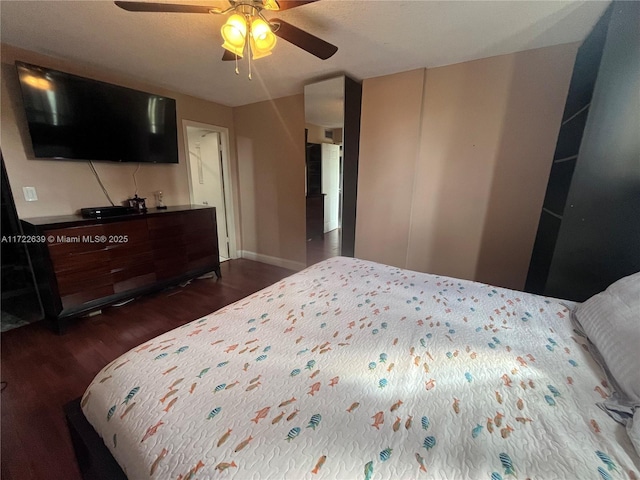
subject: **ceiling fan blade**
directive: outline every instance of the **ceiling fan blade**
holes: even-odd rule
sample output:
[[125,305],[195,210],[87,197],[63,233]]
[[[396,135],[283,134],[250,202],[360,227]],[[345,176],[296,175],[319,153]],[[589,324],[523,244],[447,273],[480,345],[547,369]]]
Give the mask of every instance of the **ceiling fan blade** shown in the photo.
[[289,9],[293,8],[318,1],[319,0],[277,0],[277,1],[279,5],[279,9],[280,11]]
[[224,49],[223,48],[224,52],[222,57],[222,61],[232,61],[236,59],[236,55],[228,50]]
[[274,31],[275,35],[291,43],[323,60],[328,59],[337,52],[339,48],[282,20],[278,19],[270,19],[270,23],[276,27]]
[[211,13],[219,13],[221,12],[220,8],[209,6],[185,5],[181,4],[153,3],[130,1],[114,1],[115,5],[125,10],[132,12],[158,12],[181,13],[202,13],[206,14]]

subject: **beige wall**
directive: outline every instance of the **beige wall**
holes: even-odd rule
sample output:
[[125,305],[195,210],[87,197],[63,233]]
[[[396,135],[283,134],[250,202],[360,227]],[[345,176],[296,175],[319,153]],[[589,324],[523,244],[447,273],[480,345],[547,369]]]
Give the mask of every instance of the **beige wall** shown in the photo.
[[[356,239],[356,256],[408,268],[486,281],[515,288],[523,287],[577,44],[570,44],[431,69],[421,69],[364,81]],[[20,218],[73,213],[82,207],[108,204],[86,162],[29,160],[24,146],[28,141],[13,61],[17,59],[175,98],[177,102],[179,153],[179,165],[142,165],[137,175],[140,196],[152,197],[152,191],[163,190],[168,205],[190,203],[182,124],[183,119],[230,128],[231,175],[236,195],[238,248],[262,260],[297,268],[305,264],[304,139],[304,104],[302,94],[234,109],[151,85],[91,66],[54,58],[2,45],[0,142]],[[94,163],[114,201],[119,202],[131,196],[134,188],[132,175],[137,165]],[[22,186],[36,186],[39,202],[23,201]]]
[[[163,190],[166,205],[190,204],[182,124],[184,119],[230,128],[232,178],[237,178],[237,172],[232,109],[228,107],[140,82],[132,78],[99,69],[93,66],[54,58],[2,44],[0,142],[19,217],[26,218],[40,216],[73,214],[83,207],[110,205],[91,171],[87,161],[57,161],[28,159],[29,142],[14,61],[20,60],[115,84],[159,94],[176,99],[178,127],[178,146],[179,164],[164,165],[142,164],[136,176],[139,196],[148,197],[148,205],[154,206],[153,191]],[[93,162],[112,199],[116,205],[132,196],[135,190],[133,176],[137,164],[123,164],[107,162]],[[22,186],[32,186],[36,188],[39,200],[35,202],[26,202],[22,193]]]
[[283,266],[299,269],[306,265],[305,181],[304,100],[301,94],[234,108],[234,117],[237,143],[242,222],[243,249],[247,257],[261,260],[284,259]]
[[523,288],[573,65],[578,44],[568,44],[431,69],[423,69],[363,81],[363,95],[356,235],[356,256],[416,270],[482,281],[517,289]]
[[[139,196],[148,197],[148,205],[154,206],[153,192],[162,189],[166,205],[190,204],[185,142],[182,119],[228,128],[232,182],[235,198],[237,248],[254,255],[256,259],[299,269],[306,265],[304,178],[304,108],[302,95],[240,107],[235,109],[151,85],[89,65],[54,58],[2,44],[0,144],[20,218],[73,214],[83,207],[109,205],[86,161],[70,161],[33,160],[28,158],[29,140],[14,63],[19,60],[87,77],[175,98],[177,107],[179,164],[165,165],[142,164],[136,176]],[[118,204],[133,195],[135,189],[133,177],[137,164],[93,162],[114,203]],[[36,187],[39,201],[25,202],[22,192],[23,185]],[[242,149],[242,175],[238,170],[237,147]],[[240,135],[236,141],[235,123],[239,126]]]
[[409,236],[414,170],[418,158],[420,135],[421,99],[425,70],[415,70],[394,75],[370,79],[363,82],[363,96],[362,100],[356,221],[355,256],[401,267],[406,267],[407,247]]

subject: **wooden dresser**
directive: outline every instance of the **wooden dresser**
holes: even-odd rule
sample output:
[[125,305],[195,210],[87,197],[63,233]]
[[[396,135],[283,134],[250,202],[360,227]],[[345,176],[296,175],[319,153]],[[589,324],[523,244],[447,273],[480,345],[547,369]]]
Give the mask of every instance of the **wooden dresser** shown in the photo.
[[66,320],[94,311],[106,306],[178,284],[212,271],[220,278],[220,270],[215,207],[179,206],[161,210],[150,209],[147,213],[95,219],[72,216],[22,219],[24,234],[38,241],[27,243],[45,315],[51,320],[56,331],[63,331]]

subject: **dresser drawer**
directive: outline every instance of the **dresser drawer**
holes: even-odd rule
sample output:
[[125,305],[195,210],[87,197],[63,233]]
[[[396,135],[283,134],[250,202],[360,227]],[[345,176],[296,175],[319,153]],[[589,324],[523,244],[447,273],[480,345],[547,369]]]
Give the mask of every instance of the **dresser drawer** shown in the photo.
[[114,245],[118,246],[127,245],[138,245],[143,244],[149,241],[149,232],[146,219],[142,219],[132,221],[107,224],[104,225],[104,231],[108,241],[108,245]]
[[98,267],[109,261],[109,251],[105,248],[99,249],[101,250],[74,253],[51,255],[50,256],[56,274],[67,272],[86,270],[88,268]]
[[185,217],[189,215],[189,212],[181,215],[169,215],[156,217],[152,217],[147,219],[147,223],[148,229],[150,233],[154,231],[174,226],[179,226],[183,224]]
[[214,239],[210,238],[206,238],[197,242],[192,242],[187,245],[187,255],[189,260],[194,259],[200,258],[214,254],[217,254],[217,243],[215,246],[213,243]]
[[162,280],[179,276],[187,271],[188,261],[186,254],[183,251],[181,254],[177,254],[173,256],[163,258],[159,258],[154,261],[154,266],[158,280]]
[[142,264],[153,264],[153,252],[149,251],[149,249],[141,249],[141,250],[126,248],[127,249],[114,249],[109,251],[109,259],[112,270],[117,269],[121,269]]
[[54,240],[51,242],[47,241],[48,248],[51,258],[72,254],[101,250],[106,247],[106,242],[97,241],[96,238],[105,235],[104,226],[100,225],[95,225],[60,229],[48,230],[43,233],[48,237]]
[[94,267],[76,271],[62,272],[56,274],[58,289],[61,296],[64,296],[83,291],[91,290],[95,287],[112,285],[113,281],[111,275],[109,262],[107,261]]
[[197,233],[203,230],[211,231],[213,229],[215,222],[215,216],[212,211],[201,211],[197,212],[191,212],[184,217],[184,231],[186,235]]

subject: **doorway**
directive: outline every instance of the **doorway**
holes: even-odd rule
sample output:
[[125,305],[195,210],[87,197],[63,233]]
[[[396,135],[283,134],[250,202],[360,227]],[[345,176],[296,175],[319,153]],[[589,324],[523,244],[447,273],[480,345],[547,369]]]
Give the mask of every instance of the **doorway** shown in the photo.
[[228,132],[226,128],[184,120],[183,126],[187,157],[190,198],[191,203],[195,205],[204,205],[216,208],[216,213],[220,261],[222,262],[237,257],[235,237],[235,218],[231,190],[230,173],[230,165],[228,153]]
[[342,222],[342,163],[341,146],[336,144],[307,142],[306,147],[306,222],[307,244],[307,266],[311,265],[321,261],[341,254]]

